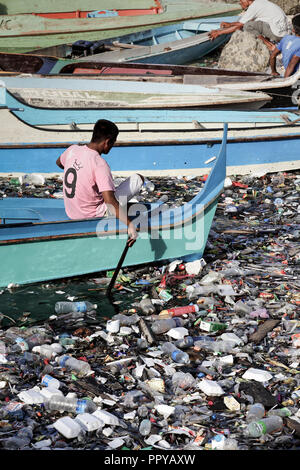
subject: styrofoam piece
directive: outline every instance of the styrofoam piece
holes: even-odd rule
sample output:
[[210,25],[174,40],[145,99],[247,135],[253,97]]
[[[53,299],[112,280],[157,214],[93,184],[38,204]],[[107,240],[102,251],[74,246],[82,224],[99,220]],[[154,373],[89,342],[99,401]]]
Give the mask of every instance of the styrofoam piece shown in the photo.
[[119,420],[117,417],[110,413],[106,411],[101,409],[97,409],[96,411],[91,414],[95,416],[99,419],[106,425],[110,425],[117,426],[119,425]]
[[59,418],[53,425],[54,428],[61,434],[65,437],[69,439],[78,437],[78,436],[82,430],[81,426],[72,418],[68,416],[64,416],[66,417]]
[[123,419],[126,420],[133,420],[135,418],[136,414],[136,410],[132,410],[134,411],[126,413],[123,415]]
[[176,408],[168,405],[162,404],[155,406],[155,408],[159,414],[163,415],[166,419],[167,418],[172,414],[174,413],[175,409]]
[[116,438],[112,440],[109,444],[109,448],[114,449],[120,448],[120,447],[124,445],[125,442],[124,439],[120,438]]
[[133,332],[132,328],[127,326],[121,326],[120,330],[119,331],[119,335],[126,336],[132,334]]
[[153,434],[154,435],[150,435],[146,440],[145,438],[145,443],[149,445],[153,445],[160,441],[161,441],[161,435]]
[[205,260],[202,258],[191,262],[189,262],[185,263],[185,269],[188,275],[193,275],[191,274],[198,275],[203,268],[206,264]]
[[233,355],[225,355],[227,356],[223,356],[219,358],[220,363],[225,364],[233,365],[234,362]]
[[120,320],[108,320],[106,324],[106,330],[110,333],[115,333],[119,332],[120,328]]
[[251,368],[249,368],[243,375],[242,377],[245,379],[254,380],[260,382],[266,382],[272,379],[272,376],[268,371],[259,369]]
[[174,339],[182,339],[189,334],[189,332],[186,328],[182,327],[171,328],[167,333],[167,335]]
[[104,426],[104,423],[98,418],[89,413],[83,413],[81,414],[76,416],[75,421],[86,431],[90,432],[98,429]]
[[0,364],[6,364],[8,362],[6,358],[5,354],[0,354]]
[[18,394],[19,399],[25,403],[28,404],[36,404],[43,403],[45,400],[44,396],[39,392],[38,391],[33,389],[28,389],[30,390],[23,391]]
[[203,378],[199,384],[198,383],[198,388],[204,393],[208,396],[220,396],[224,394],[225,393],[221,386],[216,382],[211,380],[204,379]]

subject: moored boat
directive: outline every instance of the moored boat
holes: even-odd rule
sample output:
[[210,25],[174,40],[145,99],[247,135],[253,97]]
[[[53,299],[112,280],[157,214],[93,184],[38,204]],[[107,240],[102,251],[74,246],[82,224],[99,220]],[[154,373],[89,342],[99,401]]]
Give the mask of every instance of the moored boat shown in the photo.
[[[300,136],[300,123],[296,108],[288,110],[265,110],[257,112],[225,111],[203,111],[179,110],[166,114],[152,111],[144,117],[145,122],[134,122],[134,114],[130,114],[128,110],[114,110],[98,113],[98,118],[105,118],[116,122],[120,130],[119,137],[109,156],[109,162],[114,174],[118,176],[127,176],[134,172],[141,172],[148,176],[204,175],[214,162],[214,158],[219,151],[224,120],[228,118],[229,126],[227,141],[227,175],[295,170],[300,168],[299,150]],[[56,160],[67,147],[74,143],[86,144],[90,140],[94,124],[78,125],[70,120],[66,126],[49,126],[37,127],[21,122],[22,110],[2,108],[0,114],[2,125],[2,132],[0,136],[0,175],[5,176],[13,175],[20,176],[25,173],[41,173],[49,176],[59,174],[60,171],[56,165]]]
[[195,62],[219,47],[226,42],[230,38],[230,34],[221,36],[215,40],[211,41],[208,34],[212,29],[218,29],[223,20],[237,21],[238,16],[233,17],[203,18],[179,22],[174,24],[161,26],[146,30],[132,33],[110,38],[105,40],[91,41],[79,40],[72,44],[65,44],[51,48],[41,49],[30,51],[31,54],[46,55],[52,55],[64,58],[77,58],[78,61],[89,59],[90,62],[133,62],[153,64],[186,64]]
[[[167,24],[194,18],[217,16],[223,16],[231,13],[235,14],[241,10],[237,5],[228,5],[220,3],[200,3],[194,0],[186,0],[184,5],[172,0],[161,0],[163,12],[156,14],[146,14],[130,16],[102,16],[86,18],[49,18],[31,14],[31,12],[45,13],[45,9],[37,2],[30,12],[24,14],[24,9],[29,7],[19,2],[15,9],[1,3],[2,7],[0,18],[0,51],[15,52],[28,52],[34,49],[43,48],[73,42],[79,40],[96,41],[117,36],[123,33],[129,33],[143,30],[156,25]],[[75,2],[61,2],[58,8],[53,7],[54,13],[66,11],[66,3],[69,5],[69,11],[75,11]],[[85,2],[85,11],[90,10],[91,2]],[[116,8],[116,0],[109,5],[107,9]],[[140,1],[137,8],[141,8],[142,3]],[[104,2],[101,2],[101,8],[104,8]],[[17,11],[22,13],[7,13]],[[99,8],[99,2],[95,9]]]
[[[0,250],[2,262],[7,267],[0,272],[0,286],[6,286],[10,284],[26,284],[102,271],[116,267],[127,238],[127,227],[117,219],[110,217],[93,219],[71,220],[66,216],[62,200],[30,198],[4,198],[0,203]],[[129,251],[123,264],[128,266],[173,259],[179,257],[184,259],[193,255],[202,256],[216,208],[219,196],[223,188],[226,172],[226,137],[227,127],[225,124],[222,147],[203,189],[189,202],[177,208],[167,207],[162,208],[157,204],[149,207],[133,204],[129,209],[129,215],[139,230],[139,238]]]
[[128,81],[77,79],[72,77],[56,78],[50,76],[46,78],[22,75],[16,76],[2,77],[0,84],[1,92],[0,105],[22,109],[22,120],[34,125],[42,118],[44,124],[64,124],[71,119],[76,122],[96,122],[99,109],[134,109],[139,110],[160,109],[166,111],[170,109],[195,109],[200,108],[223,109],[243,109],[252,110],[259,109],[272,100],[266,93],[255,93],[232,90],[224,92],[221,88],[205,87],[194,85]]

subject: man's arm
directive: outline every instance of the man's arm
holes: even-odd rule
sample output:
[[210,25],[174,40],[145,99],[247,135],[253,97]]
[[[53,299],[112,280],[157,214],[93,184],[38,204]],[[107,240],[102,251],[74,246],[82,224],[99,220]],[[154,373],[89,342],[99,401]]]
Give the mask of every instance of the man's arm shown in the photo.
[[280,52],[280,50],[276,47],[272,53],[270,57],[270,62],[271,72],[273,76],[278,76],[281,75],[277,72],[276,67],[276,58]]
[[62,169],[64,169],[64,167],[61,162],[60,157],[56,160],[56,162],[57,166]]
[[221,22],[220,24],[220,28],[227,28],[229,27],[238,25],[241,22]]
[[114,191],[103,191],[102,194],[105,203],[109,208],[109,209],[114,211],[117,218],[125,224],[126,224],[128,228],[128,233],[129,239],[128,243],[130,247],[131,246],[135,243],[137,237],[137,233],[135,227],[119,204],[119,203],[115,197]]
[[209,38],[212,40],[216,39],[219,36],[225,34],[229,34],[234,32],[243,28],[243,24],[239,22],[235,23],[234,22],[231,26],[224,28],[222,28],[217,30],[213,30],[208,33]]
[[285,72],[284,78],[290,77],[293,73],[295,68],[299,62],[300,61],[300,57],[294,55],[291,59]]

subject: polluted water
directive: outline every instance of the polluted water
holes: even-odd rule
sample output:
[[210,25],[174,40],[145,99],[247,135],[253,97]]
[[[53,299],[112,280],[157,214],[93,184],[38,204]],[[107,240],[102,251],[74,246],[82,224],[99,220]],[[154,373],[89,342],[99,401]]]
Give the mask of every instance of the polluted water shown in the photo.
[[[113,298],[108,301],[105,292],[114,271],[26,286],[7,286],[0,289],[0,449],[5,450],[58,450],[149,451],[296,450],[300,450],[300,323],[299,319],[300,223],[300,174],[296,171],[288,172],[226,177],[204,253],[193,261],[179,259],[169,262],[120,269],[113,291]],[[144,188],[141,198],[149,203],[167,195],[169,206],[180,206],[202,188],[206,177],[151,178],[152,184]],[[60,178],[46,178],[37,183],[12,177],[0,179],[0,197],[62,197],[62,186]]]

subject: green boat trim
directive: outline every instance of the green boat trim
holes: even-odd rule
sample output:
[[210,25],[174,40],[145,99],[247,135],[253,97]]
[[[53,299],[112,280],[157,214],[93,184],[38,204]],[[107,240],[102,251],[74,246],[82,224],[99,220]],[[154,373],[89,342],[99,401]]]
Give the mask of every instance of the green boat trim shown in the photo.
[[[83,4],[82,0],[62,0],[2,0],[0,6],[0,14],[14,15],[19,14],[28,14],[34,12],[41,12],[45,13],[70,11],[83,9]],[[84,10],[94,10],[101,9],[105,10],[110,9],[124,9],[124,0],[100,0],[84,0]],[[148,9],[155,5],[155,0],[126,0],[126,9]]]
[[111,38],[122,34],[135,32],[144,30],[150,27],[166,24],[170,24],[185,20],[196,18],[225,16],[239,13],[242,9],[236,4],[226,4],[218,3],[208,4],[196,2],[192,0],[185,2],[185,7],[173,0],[164,0],[164,12],[158,15],[147,15],[128,17],[83,18],[63,20],[52,19],[31,15],[0,15],[0,52],[29,52],[40,48],[44,48],[67,43],[72,43],[78,40],[85,40],[94,41]]

